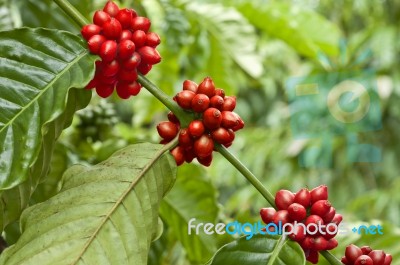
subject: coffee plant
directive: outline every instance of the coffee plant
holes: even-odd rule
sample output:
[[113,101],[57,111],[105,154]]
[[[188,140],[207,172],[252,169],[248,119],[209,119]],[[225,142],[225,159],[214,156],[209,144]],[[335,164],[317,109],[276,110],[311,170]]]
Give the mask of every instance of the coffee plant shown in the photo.
[[[282,149],[297,153],[301,146],[283,146],[280,142],[287,134],[286,130],[277,131],[274,138],[266,139],[264,133],[253,128],[264,121],[251,115],[272,111],[267,123],[274,124],[281,113],[275,111],[279,106],[269,99],[278,94],[276,78],[281,79],[286,66],[276,70],[264,68],[261,56],[272,62],[279,56],[296,56],[289,68],[299,64],[306,58],[317,62],[319,71],[360,70],[371,61],[357,50],[366,37],[362,36],[347,47],[338,45],[341,33],[338,27],[311,9],[291,8],[290,4],[273,1],[267,4],[262,1],[171,1],[115,1],[19,0],[0,0],[0,197],[0,226],[2,230],[0,264],[93,264],[140,265],[171,264],[246,265],[264,264],[273,265],[329,264],[336,265],[383,265],[398,264],[400,252],[397,246],[400,237],[394,226],[388,225],[383,238],[342,236],[332,228],[355,221],[349,211],[339,212],[337,204],[344,205],[341,197],[334,195],[342,189],[324,178],[310,174],[310,182],[304,182],[305,176],[293,174],[287,182],[278,179],[280,173],[267,164],[278,161],[289,176],[294,165],[290,157],[281,160]],[[206,223],[202,232],[191,233],[189,223],[194,217],[198,223],[244,221],[265,222],[263,228],[249,238],[242,235],[211,235]],[[221,200],[230,211],[223,212],[215,186],[220,184]],[[242,136],[247,130],[253,143],[246,147]],[[221,178],[211,180],[207,175],[218,169]],[[357,187],[349,174],[345,189]],[[198,60],[193,56],[199,53],[209,54],[208,60]],[[272,88],[242,92],[246,86]],[[390,217],[400,213],[399,207],[388,211]],[[288,231],[287,226],[301,224],[300,229]],[[142,123],[143,127],[127,126],[130,121]],[[386,207],[385,200],[368,201]],[[257,41],[257,31],[267,34]],[[254,160],[264,165],[261,169],[254,166]],[[313,232],[304,228],[313,225],[317,228]],[[358,58],[346,58],[350,52]],[[282,47],[283,41],[293,49]],[[240,209],[232,204],[246,206]],[[272,45],[274,38],[281,40]],[[241,154],[240,145],[246,153]]]

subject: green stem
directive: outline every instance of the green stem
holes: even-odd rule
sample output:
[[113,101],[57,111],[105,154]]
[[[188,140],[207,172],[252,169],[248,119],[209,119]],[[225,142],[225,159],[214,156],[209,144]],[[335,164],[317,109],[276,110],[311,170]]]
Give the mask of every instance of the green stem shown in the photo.
[[332,265],[343,265],[343,263],[332,254],[330,252],[326,251],[322,251],[320,252],[328,262]]
[[66,0],[52,0],[69,16],[81,27],[90,23],[77,9]]
[[262,195],[269,203],[269,204],[275,208],[274,196],[266,189],[263,185],[246,166],[245,166],[231,153],[224,147],[220,145],[216,145],[215,148],[218,152],[222,155],[249,181]]

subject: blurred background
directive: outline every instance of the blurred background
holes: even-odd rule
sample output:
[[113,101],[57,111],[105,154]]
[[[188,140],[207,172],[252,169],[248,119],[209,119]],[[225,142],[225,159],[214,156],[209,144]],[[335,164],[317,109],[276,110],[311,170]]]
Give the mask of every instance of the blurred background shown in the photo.
[[[381,224],[384,228],[384,235],[362,236],[355,234],[338,237],[340,245],[333,253],[340,258],[347,243],[370,246],[375,249],[383,249],[394,256],[394,264],[400,264],[400,160],[400,33],[400,2],[395,0],[320,1],[316,0],[271,1],[263,0],[224,0],[220,1],[194,0],[128,0],[116,2],[121,6],[135,8],[139,14],[152,18],[152,30],[161,36],[162,42],[158,49],[163,59],[147,77],[171,96],[181,90],[183,81],[187,78],[199,83],[206,76],[211,76],[217,86],[224,89],[227,95],[237,95],[238,102],[236,110],[246,122],[246,128],[237,133],[235,142],[230,149],[273,193],[280,189],[296,191],[305,186],[312,188],[325,183],[329,188],[329,199],[348,224]],[[180,167],[176,185],[163,202],[160,211],[165,233],[153,243],[148,264],[204,264],[218,248],[233,239],[227,236],[187,236],[187,223],[192,218],[205,222],[258,222],[260,208],[270,206],[263,198],[224,158],[217,154],[211,166],[205,169],[196,163]],[[292,129],[293,111],[287,91],[287,83],[290,78],[352,72],[369,72],[371,86],[376,89],[381,126],[371,131],[361,130],[356,133],[357,141],[372,145],[381,151],[376,161],[367,162],[349,158],[348,137],[354,137],[354,132],[331,135],[328,131],[329,138],[297,138]],[[155,129],[157,123],[166,119],[167,109],[144,90],[140,95],[124,102],[116,98],[102,100],[95,95],[87,108],[77,113],[72,126],[63,133],[56,148],[49,179],[38,187],[32,199],[32,203],[40,202],[55,194],[63,172],[69,166],[76,163],[94,164],[105,159],[117,150],[127,145],[145,141],[156,142],[160,140]],[[0,29],[5,30],[23,26],[32,27],[47,27],[79,33],[80,29],[50,0],[0,0]],[[105,0],[70,0],[90,20],[94,10],[104,7]],[[8,238],[18,238],[17,225],[8,228]],[[324,118],[315,115],[316,122]],[[328,264],[321,258],[320,264]]]

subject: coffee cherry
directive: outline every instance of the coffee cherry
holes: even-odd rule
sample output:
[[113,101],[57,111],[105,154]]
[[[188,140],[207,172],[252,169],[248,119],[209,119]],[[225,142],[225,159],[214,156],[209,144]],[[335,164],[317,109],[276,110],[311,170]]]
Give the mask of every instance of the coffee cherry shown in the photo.
[[104,36],[100,35],[93,35],[88,41],[88,47],[90,52],[94,54],[98,54],[103,43],[107,40]]
[[193,141],[190,135],[188,128],[183,128],[185,129],[181,129],[181,131],[179,133],[179,145],[183,147],[191,147],[193,145]]
[[185,155],[184,153],[185,159],[185,160],[187,163],[191,163],[192,162],[195,157],[196,159],[196,153],[195,155],[194,151],[192,147],[190,148],[185,149]]
[[285,190],[279,190],[276,194],[275,199],[275,203],[278,209],[281,210],[287,210],[289,206],[293,203],[294,199],[294,195],[291,191]]
[[89,24],[82,27],[81,33],[84,38],[84,39],[89,40],[92,36],[100,34],[101,28],[100,26],[93,24]]
[[342,222],[343,218],[341,214],[335,214],[334,218],[332,219],[331,223],[333,223],[337,225],[338,225]]
[[324,249],[327,250],[331,250],[337,247],[338,245],[338,241],[336,239],[332,238],[328,240],[328,243],[326,248]]
[[[305,225],[307,226],[311,224],[316,224],[317,226],[322,225],[324,224],[324,223],[321,217],[316,215],[311,215],[307,217],[305,221]],[[310,234],[313,234],[311,235],[317,234],[318,230],[318,228],[317,227],[313,226],[310,226],[309,229]],[[314,228],[315,227],[315,231]]]
[[100,75],[99,77],[100,83],[108,84],[111,85],[115,85],[115,84],[117,81],[117,77],[115,76],[107,77],[103,75]]
[[145,45],[146,39],[146,34],[145,32],[141,30],[137,30],[132,33],[132,40],[135,44],[137,49],[138,48],[143,47]]
[[133,17],[132,10],[124,8],[124,9],[119,10],[115,17],[120,23],[123,29],[129,29],[131,25]]
[[118,47],[118,56],[121,60],[128,59],[132,57],[134,52],[135,52],[135,43],[130,40],[124,40],[122,41],[121,41]]
[[99,82],[99,79],[96,75],[86,86],[85,88],[88,89],[92,89],[96,87]]
[[151,23],[149,19],[145,17],[141,17],[139,16],[132,19],[131,28],[134,31],[140,30],[146,32],[148,31],[151,25]]
[[274,214],[275,216],[276,211],[275,209],[270,207],[271,208],[262,208],[260,211],[260,215],[264,223],[267,224],[271,223],[273,219]]
[[380,250],[372,250],[368,255],[372,260],[374,265],[383,265],[385,261],[385,255],[384,251]]
[[114,76],[118,73],[119,69],[119,64],[117,60],[114,60],[109,63],[104,62],[102,65],[102,69],[101,71],[102,75],[109,77]]
[[234,112],[226,111],[222,111],[221,114],[222,117],[221,126],[227,129],[231,129],[238,125],[239,123],[238,117]]
[[224,100],[225,96],[225,91],[222,89],[219,88],[215,89],[215,95],[222,97]]
[[175,138],[175,137],[178,133],[178,129],[177,125],[169,121],[164,121],[166,122],[162,122],[157,125],[157,130],[159,134],[163,139],[167,140],[171,140]]
[[308,235],[306,235],[304,239],[301,243],[301,247],[304,249],[309,250],[313,250],[315,246],[313,245],[315,245],[315,241],[313,237]]
[[178,124],[180,123],[179,120],[172,111],[170,111],[167,116],[169,121],[174,122],[172,123]]
[[212,135],[213,140],[220,144],[224,144],[229,143],[233,141],[233,139],[231,139],[231,135],[230,135],[229,131],[222,127],[219,128],[211,132],[211,137]]
[[287,210],[280,210],[276,212],[273,217],[272,222],[276,224],[278,226],[280,221],[282,225],[283,225],[290,222],[289,214]]
[[187,90],[191,91],[195,93],[197,93],[197,91],[198,85],[194,82],[190,80],[185,80],[183,83],[183,90]]
[[198,138],[204,134],[205,128],[203,122],[198,120],[193,120],[189,125],[188,129],[190,134],[194,139]]
[[313,214],[318,215],[322,217],[326,215],[330,210],[331,206],[330,202],[326,200],[319,200],[312,205],[311,210],[311,214]]
[[203,114],[203,122],[206,128],[211,129],[209,130],[214,130],[220,127],[222,121],[222,117],[221,113],[218,109],[214,108],[208,108]]
[[120,82],[124,84],[125,84],[127,88],[126,88],[129,92],[131,96],[136,96],[141,90],[141,86],[138,82],[134,81],[132,82],[127,83],[125,82]]
[[296,203],[298,203],[302,205],[306,208],[308,208],[311,204],[311,195],[308,189],[304,188],[297,192],[294,199],[295,204]]
[[106,40],[101,46],[99,51],[99,55],[102,59],[105,62],[109,62],[113,61],[116,57],[117,53],[117,44],[115,41],[111,40]]
[[328,246],[328,242],[325,238],[321,236],[317,236],[314,240],[314,250],[315,250],[319,251],[326,250]]
[[109,22],[111,19],[110,15],[107,13],[103,11],[99,10],[94,13],[93,20],[94,24],[98,25],[98,26],[102,27],[104,23]]
[[202,94],[198,94],[194,96],[191,103],[191,108],[196,112],[200,113],[205,111],[209,106],[210,100],[206,95]]
[[132,38],[132,32],[130,30],[124,29],[126,30],[122,30],[119,40],[118,40],[120,43],[125,40],[131,40]]
[[327,200],[328,198],[328,194],[327,187],[326,185],[322,185],[315,188],[310,192],[311,196],[311,202],[312,204],[316,202],[316,201],[323,200]]
[[171,154],[172,154],[176,162],[177,166],[178,166],[182,165],[185,161],[184,154],[184,149],[182,147],[178,146],[171,150]]
[[143,62],[153,65],[158,63],[161,61],[161,57],[157,50],[149,46],[145,46],[138,49],[138,52],[140,55]]
[[212,157],[213,159],[212,154],[206,157],[197,157],[198,162],[204,166],[206,166],[207,167],[211,165],[212,159]]
[[374,265],[374,262],[373,261],[369,256],[365,255],[361,255],[361,256],[357,258],[357,259],[354,263],[354,265]]
[[114,85],[102,84],[98,84],[96,88],[96,92],[100,97],[105,98],[109,97],[113,92],[114,90]]
[[141,62],[137,68],[137,72],[138,70],[141,74],[146,75],[150,70],[151,72],[152,66],[152,65]]
[[392,261],[392,256],[390,254],[386,254],[385,258],[384,265],[390,265]]
[[313,264],[317,264],[319,259],[319,255],[318,251],[310,250],[307,257],[306,256],[307,261],[308,261]]
[[346,257],[345,256],[341,258],[341,262],[346,265],[350,265],[350,264]]
[[334,207],[330,207],[330,208],[327,214],[322,217],[325,223],[330,223],[334,217],[336,213],[336,211]]
[[108,1],[103,9],[103,11],[107,13],[112,17],[116,16],[117,15],[119,11],[119,7],[112,1]]
[[157,34],[153,32],[150,32],[146,34],[146,40],[145,44],[148,46],[155,48],[157,46],[161,43],[160,36]]
[[112,17],[110,21],[103,24],[103,32],[104,36],[108,39],[112,39],[116,40],[119,39],[122,32],[122,27],[120,23],[117,19],[113,18]]
[[207,135],[202,135],[201,137],[194,142],[194,151],[197,156],[198,157],[203,158],[207,157],[211,155],[214,148],[214,143],[212,139]]
[[295,228],[296,230],[291,234],[289,236],[291,239],[297,242],[301,242],[306,236],[305,229],[304,227],[299,225]]
[[235,109],[236,105],[236,97],[226,96],[224,99],[224,103],[222,109],[224,111],[233,111]]
[[119,80],[123,81],[132,82],[138,79],[138,74],[136,70],[131,70],[123,69],[118,72],[118,76]]
[[128,99],[131,95],[127,88],[126,83],[124,82],[118,82],[116,88],[117,95],[122,99]]
[[364,255],[368,255],[372,250],[372,248],[368,246],[365,246],[361,247],[361,250]]
[[126,60],[122,62],[122,67],[128,70],[132,70],[137,68],[141,61],[140,55],[138,53],[134,52],[132,56]]
[[206,95],[210,98],[215,95],[215,87],[214,83],[210,77],[207,77],[199,84],[197,93],[205,94]]
[[290,219],[296,221],[301,221],[306,218],[307,214],[305,207],[300,204],[296,203],[292,203],[288,208],[287,211],[288,209]]
[[194,92],[186,90],[179,92],[176,97],[178,105],[183,108],[186,109],[191,109],[191,104],[193,99],[196,94]]
[[222,108],[224,104],[224,99],[220,96],[217,95],[213,96],[210,100],[210,106],[216,108],[220,110],[222,110]]
[[348,262],[353,263],[362,255],[362,253],[361,249],[357,246],[353,244],[350,244],[350,245],[346,247],[345,253],[346,259],[347,257]]

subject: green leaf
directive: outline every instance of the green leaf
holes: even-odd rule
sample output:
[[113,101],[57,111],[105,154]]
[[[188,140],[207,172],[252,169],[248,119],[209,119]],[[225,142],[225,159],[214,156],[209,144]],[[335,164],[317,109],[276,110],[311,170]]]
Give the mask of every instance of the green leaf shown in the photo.
[[240,0],[241,4],[237,4],[239,9],[242,13],[251,23],[271,36],[283,40],[301,54],[309,57],[316,58],[319,52],[322,52],[333,56],[338,54],[339,50],[338,48],[341,35],[340,29],[334,24],[319,14],[312,10],[306,9],[298,5],[276,2],[271,2],[267,4],[263,0],[251,1],[244,1]]
[[151,241],[159,235],[158,214],[158,209],[161,199],[172,187],[176,174],[176,163],[165,147],[161,149],[162,145],[145,143],[127,147],[117,152],[107,160],[92,167],[87,167],[78,165],[71,168],[64,173],[62,190],[58,194],[47,201],[33,206],[25,210],[21,218],[22,235],[16,244],[4,252],[0,259],[0,264],[23,264],[27,265],[48,264],[91,264],[146,265]]
[[209,179],[205,177],[205,171],[200,167],[193,165],[186,165],[179,169],[179,173],[176,184],[172,190],[161,203],[160,212],[161,217],[184,247],[187,253],[189,260],[202,263],[206,262],[216,250],[216,241],[214,236],[203,233],[196,235],[194,231],[189,236],[188,231],[188,223],[193,218],[197,218],[194,223],[207,222],[215,223],[218,215],[218,208],[217,204],[216,191]]
[[[21,209],[25,207],[31,191],[47,173],[55,140],[61,133],[64,128],[70,125],[74,113],[88,104],[92,92],[74,88],[81,88],[90,81],[94,72],[94,61],[96,57],[87,52],[86,45],[81,38],[70,33],[54,30],[21,28],[16,30],[0,32],[0,45],[2,52],[0,60],[0,176],[0,190],[3,190],[0,206],[0,228],[18,217]],[[15,187],[24,182],[23,186]]]
[[257,265],[261,264],[276,265],[300,265],[305,264],[305,259],[304,252],[298,244],[292,241],[288,240],[283,241],[281,246],[278,245],[280,236],[264,235],[256,235],[246,241],[246,236],[238,239],[222,247],[206,265],[227,265],[225,264],[234,265]]

